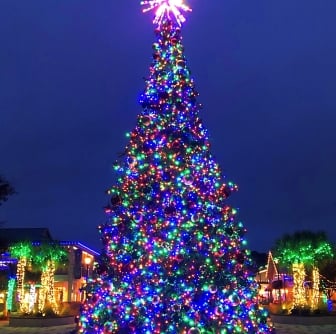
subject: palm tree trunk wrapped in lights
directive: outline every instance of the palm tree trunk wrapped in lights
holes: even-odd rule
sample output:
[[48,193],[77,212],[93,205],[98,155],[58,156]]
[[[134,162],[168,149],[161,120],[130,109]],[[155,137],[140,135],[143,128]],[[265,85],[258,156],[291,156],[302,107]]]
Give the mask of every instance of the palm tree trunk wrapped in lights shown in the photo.
[[55,262],[50,260],[47,260],[46,266],[44,268],[42,272],[41,279],[41,287],[39,297],[38,307],[40,313],[43,313],[44,311],[46,300],[48,300],[53,311],[56,315],[58,312],[58,308],[55,297],[54,288],[54,281],[55,267]]
[[24,286],[25,276],[26,267],[28,263],[32,256],[32,247],[31,243],[27,242],[22,242],[14,245],[10,247],[10,252],[11,256],[18,259],[17,268],[17,287],[18,297],[20,308],[21,313],[29,313],[29,308],[25,300],[25,290]]
[[311,308],[312,310],[316,310],[318,307],[319,300],[320,294],[319,288],[320,284],[319,270],[317,267],[313,267],[312,276],[312,280],[313,284],[312,289]]
[[294,263],[292,268],[293,270],[294,285],[293,290],[293,296],[294,300],[293,301],[294,307],[298,307],[301,308],[307,305],[306,294],[305,287],[304,289],[305,274],[306,276],[304,265],[303,263]]
[[55,284],[54,280],[55,272],[55,268],[56,266],[54,261],[52,260],[51,260],[47,262],[47,277],[48,285],[47,294],[47,298],[50,303],[52,308],[55,313],[58,313],[58,309],[57,304],[55,298],[55,293],[54,284]]
[[39,250],[39,255],[37,256],[37,260],[42,266],[41,283],[41,287],[39,292],[38,307],[39,312],[43,314],[46,308],[46,303],[47,301],[53,311],[56,315],[58,312],[58,307],[55,296],[55,291],[54,286],[55,282],[54,279],[56,267],[58,262],[65,258],[66,252],[62,247],[54,243],[55,244],[40,245]]
[[41,279],[41,286],[39,290],[38,307],[38,312],[42,314],[45,306],[46,292],[46,288],[47,284],[46,283],[46,279],[44,273],[45,272],[42,272]]
[[27,259],[23,257],[18,260],[17,267],[17,284],[18,298],[20,305],[20,311],[24,313],[27,311],[25,307],[24,298],[25,294],[24,285],[25,271],[27,263]]
[[15,278],[10,278],[8,282],[7,296],[6,305],[6,310],[10,312],[11,311],[12,311],[13,304],[13,300],[15,287]]
[[34,309],[34,307],[36,296],[36,285],[31,283],[29,293],[29,297],[27,302],[28,308],[28,313],[33,313]]

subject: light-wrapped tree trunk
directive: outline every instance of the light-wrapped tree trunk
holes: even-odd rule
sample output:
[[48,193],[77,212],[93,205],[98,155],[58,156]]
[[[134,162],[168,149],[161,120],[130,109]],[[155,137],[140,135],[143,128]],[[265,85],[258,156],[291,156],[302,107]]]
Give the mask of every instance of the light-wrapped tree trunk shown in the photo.
[[305,293],[304,282],[306,273],[305,272],[305,268],[303,263],[294,263],[292,268],[293,268],[294,287],[293,288],[293,301],[294,307],[302,307],[307,306],[306,291]]
[[58,313],[58,309],[57,304],[55,299],[54,284],[55,266],[55,262],[51,260],[48,260],[45,267],[42,272],[41,279],[41,287],[39,295],[39,299],[38,308],[40,313],[43,313],[45,311],[46,299],[50,305],[51,305],[52,309],[55,313]]
[[25,306],[24,300],[25,294],[24,287],[25,271],[27,263],[27,259],[24,257],[23,257],[19,259],[17,265],[17,284],[18,298],[21,312],[26,313],[27,310]]
[[320,282],[319,273],[319,269],[316,267],[314,267],[312,273],[312,278],[313,284],[312,289],[311,308],[312,310],[316,310],[318,307],[319,300],[320,294],[319,288]]

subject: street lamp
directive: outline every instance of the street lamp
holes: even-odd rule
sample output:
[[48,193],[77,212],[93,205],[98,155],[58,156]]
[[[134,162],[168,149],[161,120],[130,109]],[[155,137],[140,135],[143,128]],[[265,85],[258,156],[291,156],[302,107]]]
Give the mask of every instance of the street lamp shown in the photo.
[[91,258],[90,257],[86,257],[84,260],[85,266],[86,264],[86,283],[88,282],[89,276],[89,267],[91,262]]
[[84,295],[84,299],[88,298],[87,297],[88,290],[87,292],[88,287],[89,271],[89,267],[91,262],[91,258],[89,257],[85,257],[84,262],[86,266],[85,282],[84,293],[85,293]]

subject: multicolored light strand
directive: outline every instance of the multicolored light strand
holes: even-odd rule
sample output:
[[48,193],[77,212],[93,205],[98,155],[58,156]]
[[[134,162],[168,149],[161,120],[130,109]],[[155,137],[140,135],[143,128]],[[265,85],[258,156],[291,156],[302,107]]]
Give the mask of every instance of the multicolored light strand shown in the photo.
[[13,300],[15,293],[15,285],[16,281],[15,278],[10,278],[8,281],[7,297],[6,304],[6,310],[8,311],[12,311],[13,307]]
[[[262,334],[270,332],[266,319],[267,313],[259,309],[257,303],[257,285],[251,272],[252,264],[244,237],[245,229],[236,217],[237,210],[229,206],[225,200],[238,188],[234,183],[225,181],[219,167],[211,153],[208,134],[199,115],[201,106],[196,99],[198,95],[191,77],[184,54],[180,27],[166,14],[156,30],[156,41],[153,45],[153,59],[145,89],[140,97],[141,112],[138,117],[136,126],[127,136],[129,141],[124,153],[114,166],[118,182],[107,191],[110,199],[105,211],[108,220],[99,227],[104,248],[104,252],[97,270],[99,276],[97,280],[88,284],[87,295],[80,317],[80,333],[103,333],[156,334],[239,333]],[[182,4],[182,2],[154,1],[145,3],[155,5]]]

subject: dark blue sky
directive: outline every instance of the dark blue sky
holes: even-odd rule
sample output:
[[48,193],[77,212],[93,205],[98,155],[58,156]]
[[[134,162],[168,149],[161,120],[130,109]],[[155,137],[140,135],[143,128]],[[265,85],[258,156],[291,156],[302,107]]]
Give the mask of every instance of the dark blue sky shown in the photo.
[[[232,196],[231,203],[240,208],[240,217],[248,230],[247,238],[251,249],[267,251],[278,237],[301,229],[324,230],[336,242],[336,34],[336,0],[262,0],[188,0],[193,9],[184,28],[185,52],[200,95],[199,100],[204,106],[202,117],[211,137],[212,150],[225,175],[240,186],[240,191]],[[19,194],[0,207],[0,220],[7,220],[6,227],[49,227],[55,238],[82,241],[99,250],[101,246],[96,226],[105,220],[102,209],[108,199],[103,192],[113,183],[112,164],[126,144],[125,132],[133,129],[140,107],[137,103],[151,59],[151,45],[154,40],[151,14],[142,15],[138,0],[0,0],[0,172],[14,184]]]

